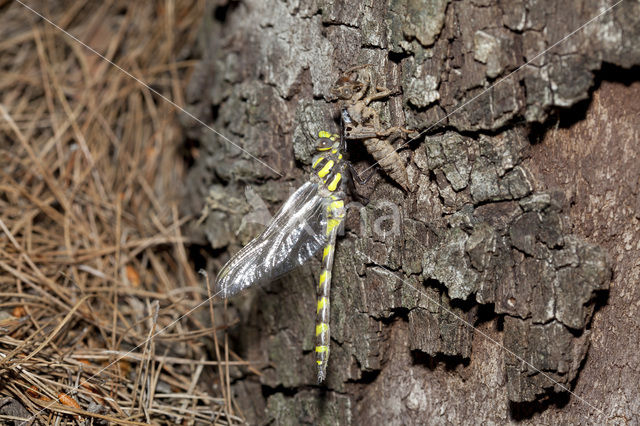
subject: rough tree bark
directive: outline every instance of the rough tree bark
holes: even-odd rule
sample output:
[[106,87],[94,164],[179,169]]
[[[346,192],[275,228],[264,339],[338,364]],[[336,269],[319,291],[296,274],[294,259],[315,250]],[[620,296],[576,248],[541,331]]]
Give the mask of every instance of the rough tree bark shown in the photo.
[[[389,101],[375,104],[387,124],[432,130],[400,151],[416,191],[406,194],[381,174],[363,190],[372,201],[361,211],[352,208],[347,217],[347,235],[338,242],[332,296],[332,349],[326,385],[315,386],[313,343],[317,261],[270,285],[247,292],[233,301],[240,323],[231,331],[235,348],[261,370],[261,378],[240,369],[234,372],[234,392],[250,422],[367,424],[507,422],[521,420],[526,423],[637,422],[640,409],[640,315],[640,167],[640,73],[640,2],[627,0],[540,56],[536,56],[615,3],[606,1],[405,0],[345,2],[316,0],[280,1],[247,0],[220,3],[205,16],[201,41],[202,61],[190,85],[189,102],[194,113],[284,176],[279,176],[215,134],[192,123],[184,123],[199,148],[188,184],[191,212],[198,213],[207,197],[210,212],[201,233],[214,250],[213,271],[258,231],[245,218],[258,198],[267,201],[272,212],[305,177],[318,129],[336,130],[336,105],[329,102],[329,88],[342,70],[354,64],[373,63],[384,85],[397,91]],[[358,168],[365,169],[371,160],[356,141],[349,148]],[[401,218],[396,230],[388,218],[396,205]]]

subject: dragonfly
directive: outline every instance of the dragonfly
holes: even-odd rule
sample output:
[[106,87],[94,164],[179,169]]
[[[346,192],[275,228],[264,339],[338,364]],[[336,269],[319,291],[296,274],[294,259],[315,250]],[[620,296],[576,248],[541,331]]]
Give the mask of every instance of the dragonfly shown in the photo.
[[[216,289],[224,298],[229,297],[251,286],[271,281],[308,261],[323,247],[321,272],[318,279],[315,335],[316,339],[315,351],[318,383],[324,382],[329,356],[330,335],[329,320],[331,279],[337,236],[344,233],[345,203],[347,189],[353,189],[353,177],[357,175],[348,161],[344,158],[346,150],[344,130],[340,136],[322,130],[318,135],[316,147],[317,153],[312,160],[312,172],[308,181],[295,191],[282,206],[261,234],[251,241],[229,260],[220,271],[216,280]],[[367,182],[356,177],[361,184]]]

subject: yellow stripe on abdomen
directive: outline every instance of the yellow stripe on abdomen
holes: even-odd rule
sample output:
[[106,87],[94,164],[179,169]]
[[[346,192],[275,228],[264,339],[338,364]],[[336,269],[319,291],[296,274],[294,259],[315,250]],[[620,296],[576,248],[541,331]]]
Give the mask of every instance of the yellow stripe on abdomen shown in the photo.
[[[343,208],[344,206],[344,201],[342,200],[335,200],[330,203],[327,209],[330,212],[335,215],[336,211]],[[342,216],[336,215],[336,217],[340,217]]]
[[324,308],[327,303],[327,299],[326,297],[322,297],[318,300],[317,307],[317,313],[318,313]]
[[322,288],[325,284],[329,275],[328,271],[323,271],[320,276],[318,288]]
[[[329,244],[324,248],[323,253],[323,261],[333,252],[334,246],[331,244]],[[327,271],[324,271],[323,274],[326,274]]]
[[327,222],[327,227],[326,234],[329,235],[333,230],[335,228],[340,225],[341,221],[340,219],[329,219]]
[[329,347],[326,345],[317,345],[315,349],[316,353],[325,353],[329,351]]
[[316,336],[318,336],[323,333],[329,330],[329,325],[326,323],[322,322],[316,325]]

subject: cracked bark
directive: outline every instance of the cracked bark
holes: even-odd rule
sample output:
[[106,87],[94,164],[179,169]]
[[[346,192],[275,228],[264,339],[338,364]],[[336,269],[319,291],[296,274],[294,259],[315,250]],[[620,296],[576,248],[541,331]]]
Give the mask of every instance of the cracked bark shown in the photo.
[[[358,63],[374,63],[384,85],[398,90],[389,102],[375,104],[385,124],[433,130],[401,151],[416,191],[407,195],[382,175],[364,189],[372,203],[347,215],[347,236],[338,242],[332,293],[332,350],[326,387],[315,388],[313,353],[316,261],[263,288],[249,291],[234,301],[240,322],[232,332],[236,349],[262,369],[260,379],[236,369],[234,391],[250,422],[361,424],[368,421],[398,423],[470,423],[471,419],[498,422],[522,420],[527,423],[624,422],[640,411],[639,322],[638,318],[640,227],[639,123],[640,3],[627,0],[541,57],[535,56],[605,9],[606,2],[574,0],[570,7],[549,1],[408,1],[346,3],[330,1],[261,2],[220,2],[205,16],[201,42],[202,59],[190,85],[190,110],[257,157],[286,175],[281,178],[212,133],[185,121],[185,128],[200,147],[188,184],[191,202],[184,209],[197,214],[207,194],[215,201],[203,229],[192,230],[218,251],[210,266],[214,271],[229,256],[220,249],[235,250],[256,233],[256,226],[242,226],[242,218],[251,210],[243,187],[247,184],[274,210],[304,178],[313,148],[313,137],[320,129],[336,129],[336,106],[327,102],[328,90],[342,69]],[[350,145],[350,153],[360,171],[371,163],[362,146]],[[387,217],[396,207],[401,219],[396,233]],[[534,62],[504,81],[500,79],[535,57]]]

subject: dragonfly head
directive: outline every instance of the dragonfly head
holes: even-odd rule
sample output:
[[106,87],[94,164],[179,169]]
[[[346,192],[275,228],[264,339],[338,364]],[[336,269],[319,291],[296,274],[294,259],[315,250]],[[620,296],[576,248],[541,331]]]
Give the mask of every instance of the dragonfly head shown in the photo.
[[357,96],[365,87],[365,85],[355,80],[355,77],[350,75],[351,76],[344,76],[338,79],[335,84],[331,87],[330,92],[332,95],[341,100],[351,100]]
[[347,101],[356,102],[360,100],[364,97],[366,91],[369,87],[370,83],[370,76],[369,76],[371,64],[360,65],[354,66],[344,71],[337,81],[333,85],[330,89],[330,94],[340,100]]
[[340,149],[341,142],[339,135],[330,133],[325,131],[320,131],[318,135],[319,139],[317,140],[316,149],[318,151],[323,151],[336,150]]

